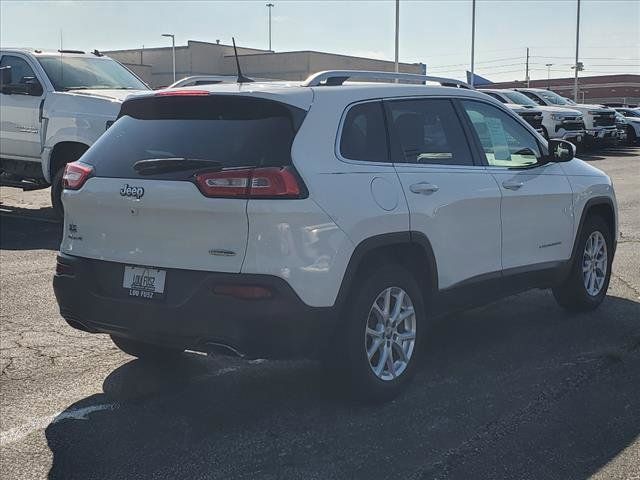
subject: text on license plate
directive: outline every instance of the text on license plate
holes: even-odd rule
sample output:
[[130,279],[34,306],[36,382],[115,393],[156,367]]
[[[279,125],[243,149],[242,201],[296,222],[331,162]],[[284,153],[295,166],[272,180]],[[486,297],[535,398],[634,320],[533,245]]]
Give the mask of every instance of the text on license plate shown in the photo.
[[165,270],[144,267],[130,266],[125,266],[123,282],[122,286],[129,290],[129,296],[144,298],[157,298],[162,296],[164,292],[166,274]]

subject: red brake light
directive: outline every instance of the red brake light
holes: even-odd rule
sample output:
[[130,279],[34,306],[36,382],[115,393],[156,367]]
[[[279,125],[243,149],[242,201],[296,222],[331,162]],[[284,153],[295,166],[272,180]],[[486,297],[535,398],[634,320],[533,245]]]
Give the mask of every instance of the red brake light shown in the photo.
[[166,90],[162,90],[155,93],[155,96],[208,96],[209,92],[205,90],[190,90],[184,89],[182,90],[178,89],[172,90],[174,89],[168,89]]
[[78,161],[66,164],[62,180],[64,189],[77,190],[81,188],[93,172],[93,167]]
[[299,180],[294,172],[289,167],[265,167],[264,168],[225,170],[218,172],[203,173],[196,176],[196,184],[204,195],[209,197],[273,198],[300,198],[302,191]]

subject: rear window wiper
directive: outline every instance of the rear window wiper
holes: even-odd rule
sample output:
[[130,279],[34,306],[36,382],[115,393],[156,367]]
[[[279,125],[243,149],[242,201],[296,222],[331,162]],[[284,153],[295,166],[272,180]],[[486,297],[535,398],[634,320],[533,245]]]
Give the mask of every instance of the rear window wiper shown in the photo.
[[196,159],[180,157],[173,157],[171,158],[145,159],[137,161],[133,166],[134,170],[141,175],[149,175],[191,170],[200,170],[205,169],[214,171],[223,169],[223,164],[219,161],[203,159]]

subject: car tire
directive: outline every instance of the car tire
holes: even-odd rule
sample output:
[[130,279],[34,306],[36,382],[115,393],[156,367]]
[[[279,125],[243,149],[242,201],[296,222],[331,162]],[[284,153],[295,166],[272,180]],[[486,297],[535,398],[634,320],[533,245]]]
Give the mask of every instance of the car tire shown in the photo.
[[169,361],[177,359],[183,352],[182,349],[160,346],[142,342],[122,337],[111,335],[111,338],[114,344],[123,352],[140,359],[156,361]]
[[62,183],[62,179],[64,172],[64,167],[58,170],[55,174],[52,180],[51,187],[51,202],[55,216],[59,219],[63,219],[64,213],[61,197],[63,189]]
[[426,328],[426,317],[422,291],[414,276],[406,269],[396,264],[386,264],[358,276],[356,288],[348,299],[347,306],[330,351],[332,358],[329,362],[331,374],[341,381],[353,398],[363,403],[379,403],[393,399],[405,388],[415,374]]
[[[589,215],[585,220],[578,242],[576,256],[571,266],[570,272],[563,284],[553,288],[553,294],[558,304],[570,312],[582,312],[594,310],[601,304],[606,295],[610,280],[613,255],[613,241],[610,228],[606,221],[598,215]],[[606,267],[606,272],[601,270]]]
[[636,144],[637,138],[635,130],[631,125],[627,129],[627,135],[626,144],[630,146],[632,146]]

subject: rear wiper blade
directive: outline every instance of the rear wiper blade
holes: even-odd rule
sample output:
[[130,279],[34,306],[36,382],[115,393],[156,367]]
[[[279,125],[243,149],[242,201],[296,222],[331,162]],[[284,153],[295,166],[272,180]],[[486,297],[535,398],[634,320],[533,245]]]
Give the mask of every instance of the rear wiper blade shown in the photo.
[[134,170],[141,175],[149,175],[191,170],[199,170],[203,169],[214,170],[222,170],[223,164],[219,161],[203,159],[195,159],[180,157],[172,157],[170,158],[147,159],[138,161],[133,165]]

